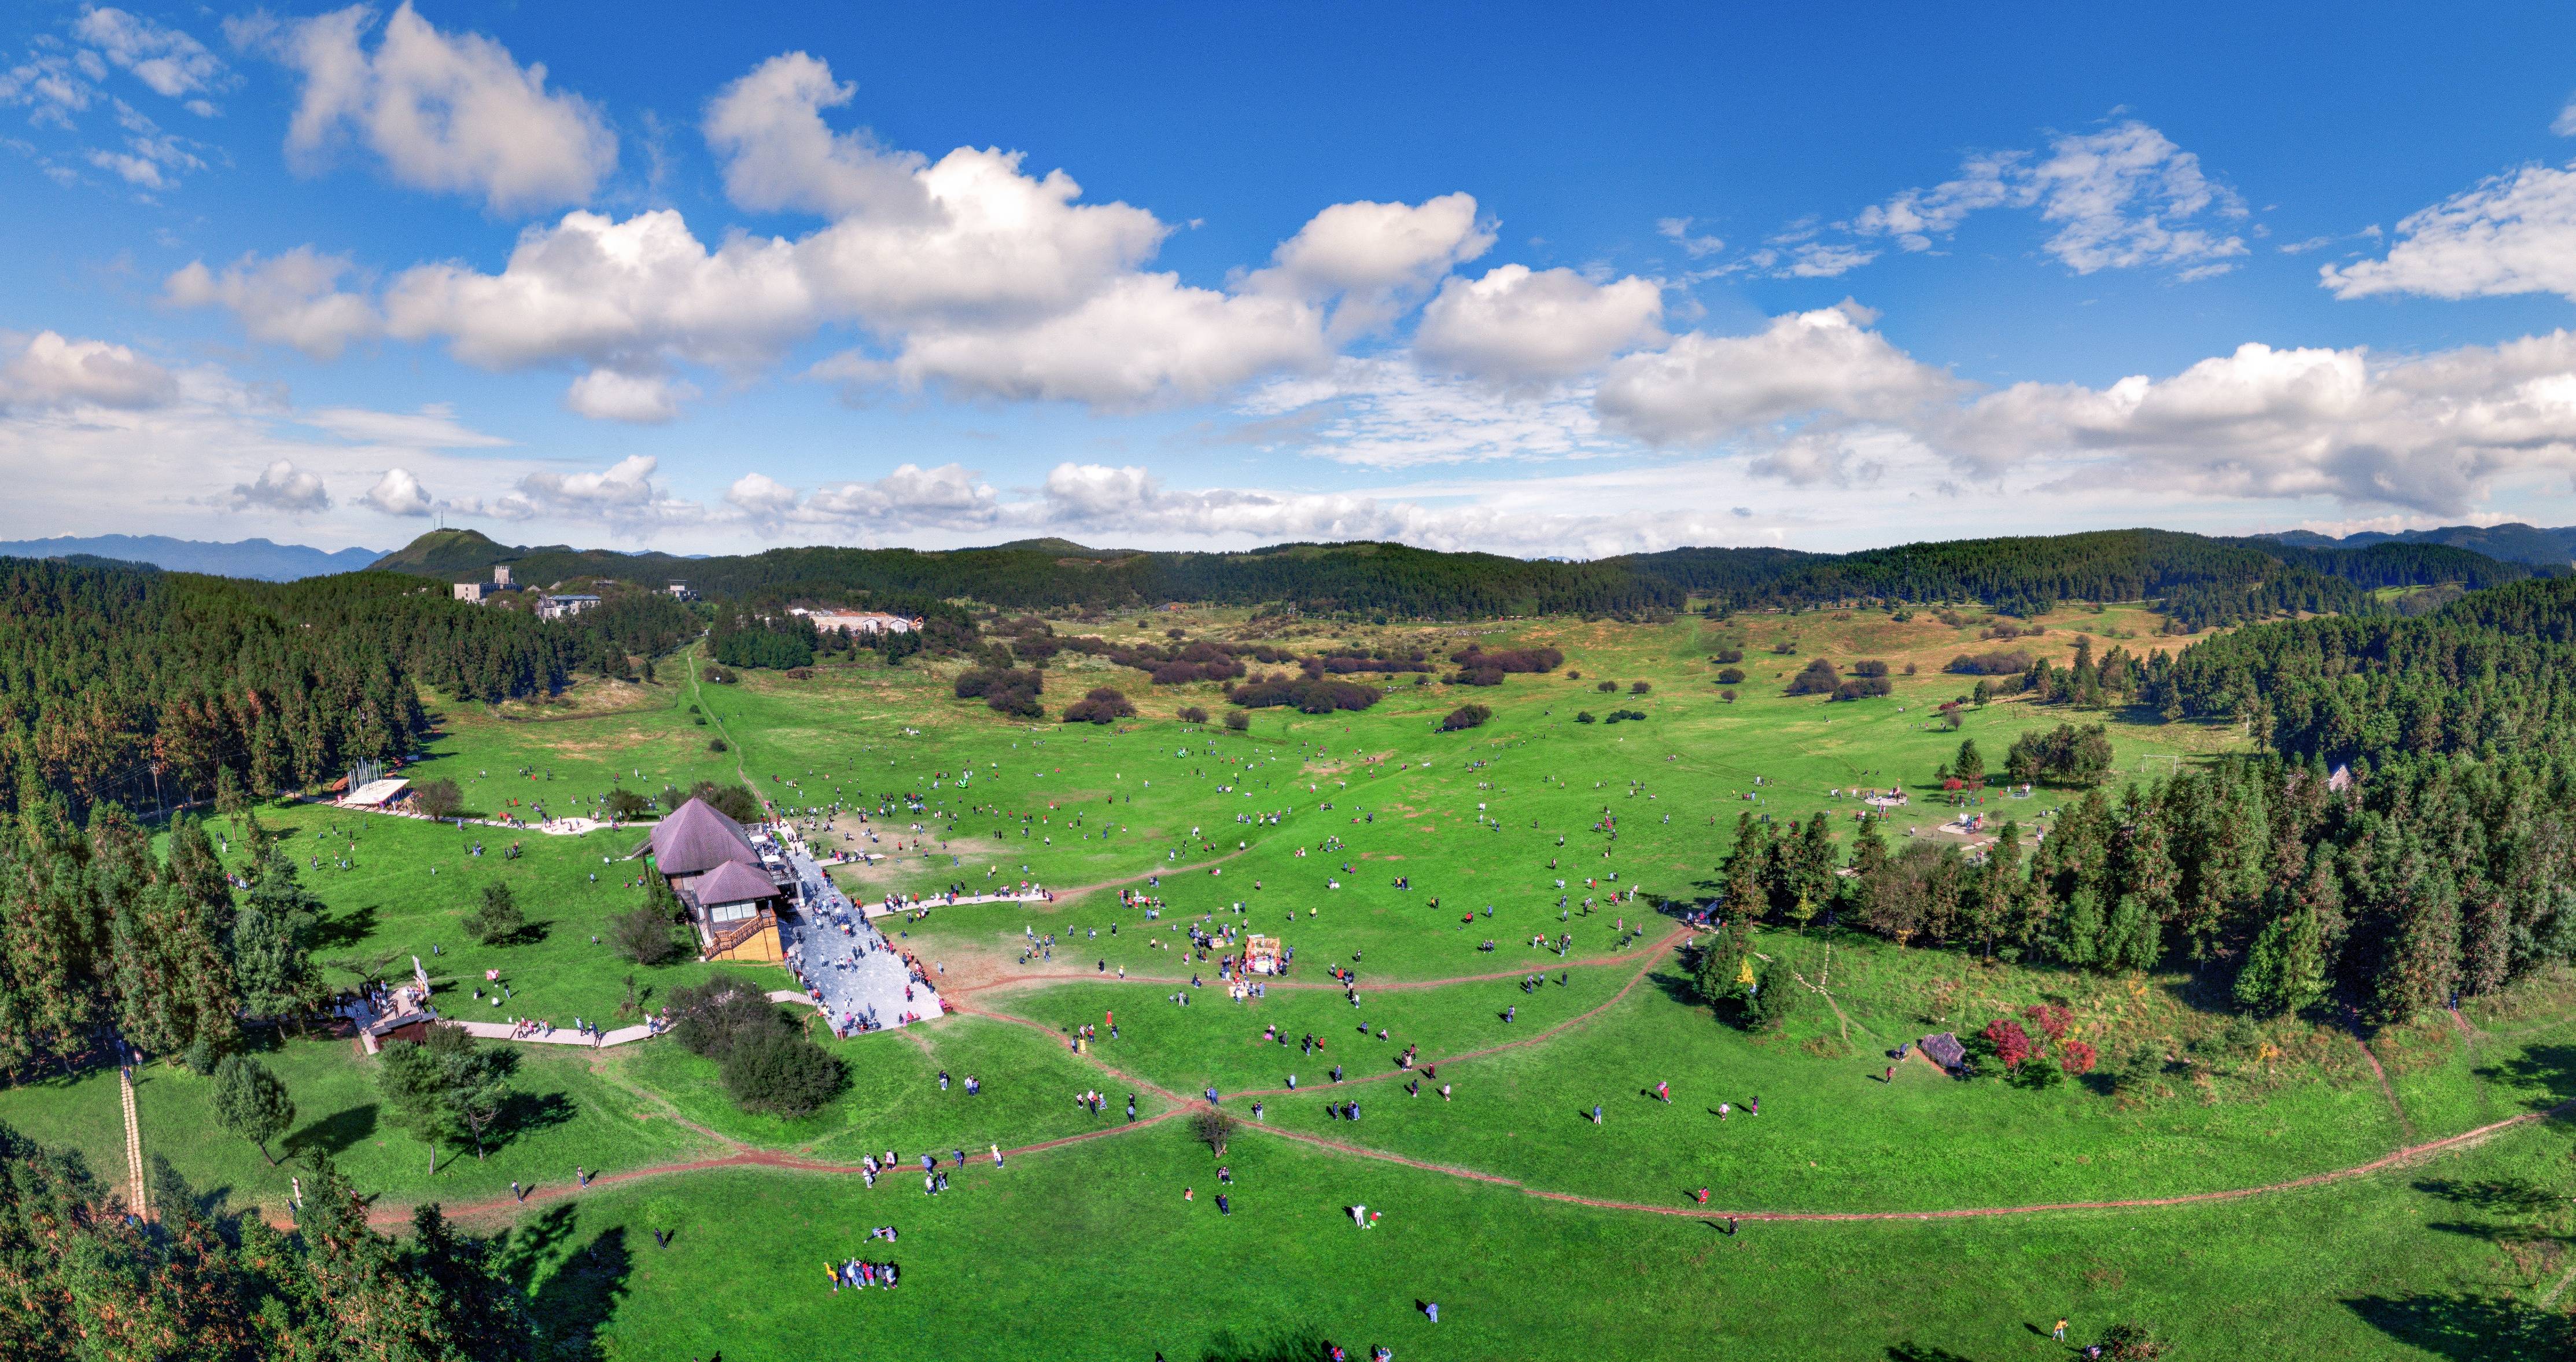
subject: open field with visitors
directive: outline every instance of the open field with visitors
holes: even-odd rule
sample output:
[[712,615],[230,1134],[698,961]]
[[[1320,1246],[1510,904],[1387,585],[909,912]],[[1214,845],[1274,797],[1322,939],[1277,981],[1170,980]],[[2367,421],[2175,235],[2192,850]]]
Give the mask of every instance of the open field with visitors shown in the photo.
[[[1691,970],[1742,814],[1851,841],[1878,794],[1888,842],[1981,850],[1962,813],[2044,830],[2082,793],[2067,785],[1943,787],[1967,740],[1991,755],[2069,720],[2106,724],[2112,788],[2249,748],[2237,726],[1968,696],[1978,677],[1946,670],[1995,620],[1867,615],[1320,630],[1299,646],[1557,648],[1562,665],[1478,687],[1397,672],[1374,708],[1317,715],[1262,708],[1232,732],[1217,684],[1170,686],[1071,652],[1045,674],[1049,719],[1015,721],[953,694],[958,662],[821,666],[799,676],[676,660],[606,704],[533,719],[450,705],[413,779],[458,782],[464,826],[285,802],[209,820],[229,868],[249,870],[248,819],[272,831],[324,909],[316,954],[340,983],[407,979],[417,955],[447,1016],[618,1026],[723,973],[793,988],[776,965],[631,964],[605,924],[644,901],[641,826],[564,836],[471,820],[587,814],[613,793],[741,782],[822,851],[878,855],[833,872],[857,901],[1044,886],[1049,901],[908,905],[880,925],[931,970],[950,1015],[826,1044],[848,1083],[807,1115],[743,1110],[712,1062],[663,1037],[610,1048],[510,1044],[512,1094],[485,1150],[428,1144],[391,1119],[354,1041],[287,1034],[263,1055],[296,1104],[275,1165],[218,1126],[210,1078],[156,1062],[135,1075],[144,1145],[214,1201],[288,1222],[297,1169],[326,1154],[395,1226],[421,1201],[494,1232],[560,1356],[785,1358],[922,1345],[945,1357],[1300,1357],[1301,1337],[1419,1356],[2055,1357],[2058,1315],[2079,1342],[2138,1323],[2187,1356],[2520,1357],[2567,1302],[2570,1158],[2552,1112],[2576,1096],[2576,981],[2562,967],[2413,1024],[2356,1029],[2330,1010],[2252,1020],[2191,968],[2104,972],[1891,942],[1825,916],[1755,929],[1751,959],[1795,1003],[1769,1028],[1721,1021]],[[0,1120],[114,1171],[126,1159],[113,1070],[0,1090]],[[1956,1078],[1913,1044],[2054,1008],[2060,1033],[2099,1052],[2091,1073]],[[2150,614],[2062,610],[2012,647],[2036,657],[2167,646]],[[1293,971],[1238,1000],[1193,937],[1233,944],[1256,932],[1295,949]],[[1060,630],[1280,638],[1278,622],[1205,612],[1055,625]],[[1783,692],[1814,659],[1887,662],[1888,694],[1841,702]],[[528,925],[486,945],[459,925],[489,884],[509,885]],[[1060,703],[1104,683],[1127,691],[1139,713],[1108,726],[1053,721]],[[853,1256],[901,1263],[900,1289],[834,1292],[822,1269]],[[1220,1155],[1200,1129],[1212,1092],[1231,1127]],[[1491,716],[1459,733],[1437,723],[1471,700]],[[955,1183],[925,1196],[921,1155]]]

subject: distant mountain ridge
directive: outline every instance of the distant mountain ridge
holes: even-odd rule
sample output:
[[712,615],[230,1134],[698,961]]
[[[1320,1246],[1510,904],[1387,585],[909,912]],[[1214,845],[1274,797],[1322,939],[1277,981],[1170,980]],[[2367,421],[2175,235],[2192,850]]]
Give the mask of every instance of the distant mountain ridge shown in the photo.
[[2307,531],[2290,531],[2260,536],[2295,546],[2319,548],[2364,548],[2387,542],[2420,543],[2465,549],[2497,560],[2563,567],[2576,562],[2576,527],[2542,528],[2516,521],[2492,526],[2452,526],[2392,533],[2360,532],[2338,538]]
[[85,556],[152,565],[167,570],[278,582],[365,569],[383,555],[373,549],[353,548],[332,552],[301,545],[279,544],[265,538],[226,542],[182,540],[166,536],[107,535],[0,542],[0,556],[44,559]]

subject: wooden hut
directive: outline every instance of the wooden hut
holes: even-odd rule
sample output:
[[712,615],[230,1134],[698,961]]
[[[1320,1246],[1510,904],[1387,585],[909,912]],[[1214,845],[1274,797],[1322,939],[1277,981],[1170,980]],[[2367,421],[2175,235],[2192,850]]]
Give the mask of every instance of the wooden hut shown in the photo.
[[785,894],[748,832],[702,799],[691,799],[655,826],[647,844],[655,866],[690,913],[706,960],[752,960],[774,962],[784,959],[777,914]]

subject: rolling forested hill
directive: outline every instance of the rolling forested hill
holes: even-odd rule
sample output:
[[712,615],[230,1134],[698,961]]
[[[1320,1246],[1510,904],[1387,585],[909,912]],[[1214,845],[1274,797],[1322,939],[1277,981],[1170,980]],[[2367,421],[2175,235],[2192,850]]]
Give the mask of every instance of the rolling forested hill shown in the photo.
[[844,599],[914,597],[973,600],[1005,609],[1094,609],[1185,601],[1372,616],[1461,618],[1559,613],[1626,615],[1709,602],[1722,609],[1796,608],[1861,601],[1978,603],[2025,614],[2064,600],[2160,600],[2189,629],[2293,613],[2364,613],[2373,589],[2454,584],[2470,591],[2527,577],[2542,570],[2440,545],[2395,543],[2340,550],[2148,530],[1918,544],[1832,556],[1771,548],[1691,548],[1581,562],[1537,561],[1373,543],[1283,545],[1240,553],[1104,551],[1046,539],[967,550],[800,548],[710,559],[499,544],[472,530],[428,534],[375,566],[453,581],[482,577],[505,562],[524,583],[603,578],[650,584],[683,579],[702,595],[738,599]]
[[681,605],[637,592],[572,621],[540,621],[527,611],[467,606],[412,579],[384,573],[348,573],[283,585],[119,566],[0,558],[0,771],[0,814],[58,795],[77,813],[104,799],[145,806],[210,796],[225,769],[261,793],[330,781],[352,761],[407,755],[425,727],[421,685],[464,699],[490,701],[556,690],[578,669],[623,671],[629,653],[650,657],[697,635],[698,623]]

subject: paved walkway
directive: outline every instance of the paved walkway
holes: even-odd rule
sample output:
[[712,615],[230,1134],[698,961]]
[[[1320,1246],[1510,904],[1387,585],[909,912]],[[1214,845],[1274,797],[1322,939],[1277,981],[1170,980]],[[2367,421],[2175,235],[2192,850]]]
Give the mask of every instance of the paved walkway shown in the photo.
[[581,836],[597,830],[639,829],[649,834],[651,823],[611,822],[580,816],[559,818],[532,823],[495,818],[456,817],[432,819],[426,815],[374,806],[351,805],[328,797],[302,796],[300,802],[326,806],[346,812],[433,822],[457,826],[489,827],[520,832],[559,836]]
[[[901,1026],[908,1013],[925,1019],[941,1015],[942,1005],[934,988],[914,980],[905,962],[867,917],[830,878],[807,850],[792,842],[784,845],[785,856],[801,887],[801,903],[792,915],[781,916],[780,931],[790,962],[821,995],[819,1009],[836,1029],[861,1020],[887,1027]],[[812,1001],[798,993],[794,1000]]]
[[[515,1026],[505,1023],[458,1020],[453,1022],[478,1038],[526,1043],[597,1048],[626,1044],[650,1038],[654,1034],[648,1025],[639,1024],[606,1032],[596,1037],[586,1036],[570,1027],[556,1027],[549,1031],[541,1030],[531,1034],[517,1034]],[[795,995],[800,1002],[803,995]]]

